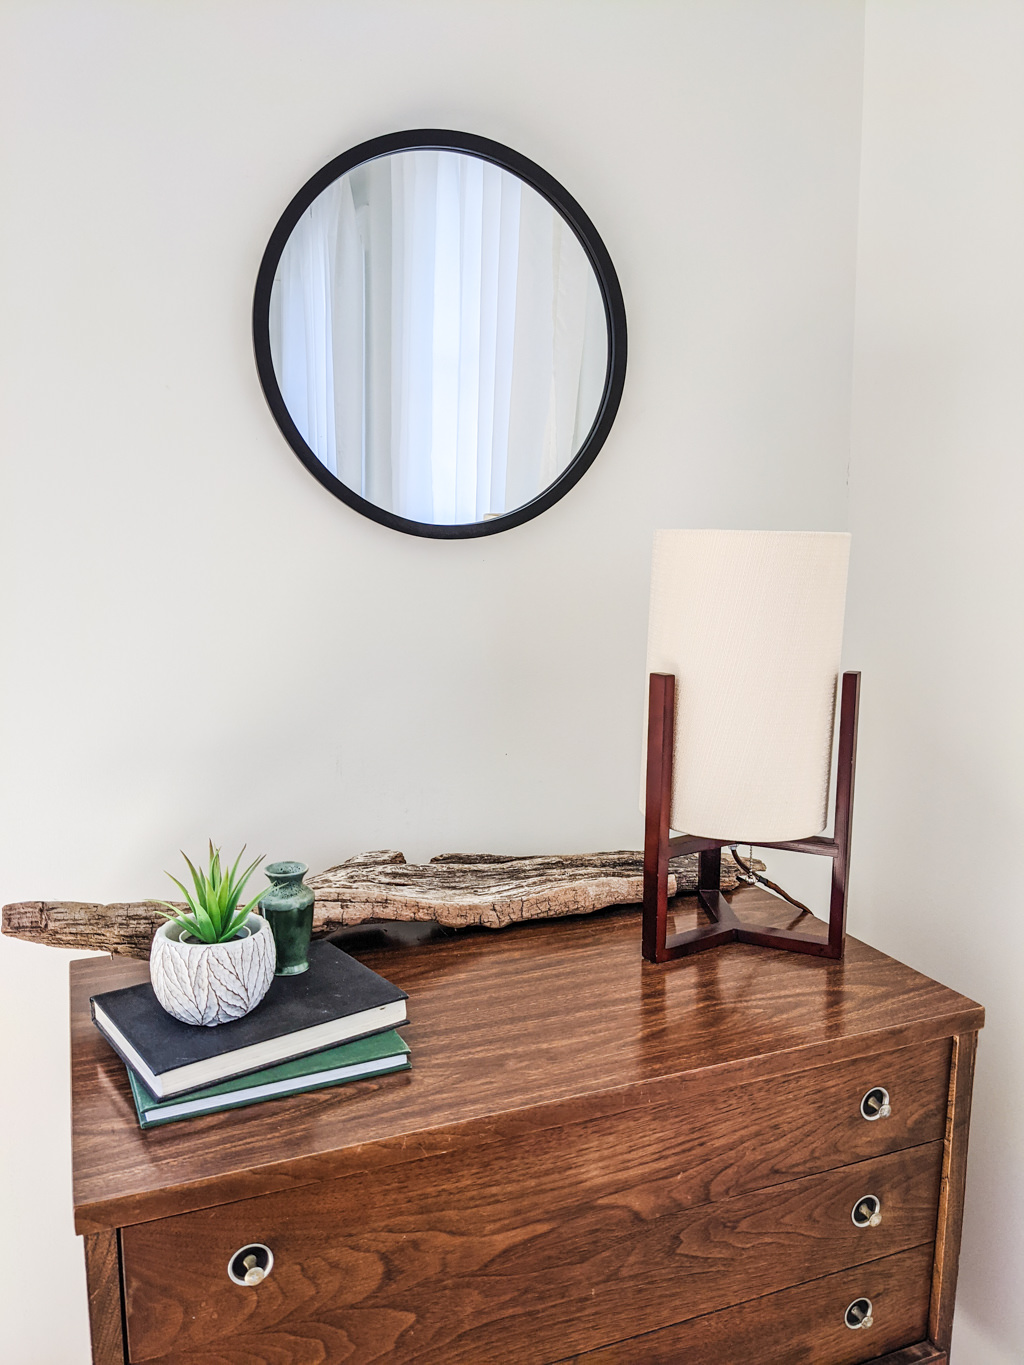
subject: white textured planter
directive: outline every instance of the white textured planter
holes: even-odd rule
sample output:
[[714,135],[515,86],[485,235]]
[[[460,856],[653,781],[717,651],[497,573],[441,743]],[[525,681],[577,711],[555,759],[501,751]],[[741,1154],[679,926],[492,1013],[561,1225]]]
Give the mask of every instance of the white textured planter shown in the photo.
[[276,959],[275,941],[268,922],[261,916],[251,913],[242,928],[249,932],[243,937],[217,944],[208,944],[182,937],[183,931],[178,924],[167,920],[157,931],[152,942],[150,958],[151,982],[158,1001],[174,1017],[191,1025],[214,1026],[244,1016],[262,1000],[274,978]]

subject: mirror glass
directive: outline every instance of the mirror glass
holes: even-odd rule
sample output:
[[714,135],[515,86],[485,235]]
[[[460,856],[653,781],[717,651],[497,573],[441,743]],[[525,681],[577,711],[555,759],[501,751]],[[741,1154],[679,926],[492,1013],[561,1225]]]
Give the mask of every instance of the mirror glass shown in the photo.
[[384,514],[425,528],[481,526],[523,508],[559,482],[587,443],[608,396],[611,336],[605,295],[590,257],[569,220],[531,184],[496,162],[461,150],[420,147],[394,151],[355,164],[307,200],[276,255],[266,308],[267,349],[279,398],[298,436],[330,478]]

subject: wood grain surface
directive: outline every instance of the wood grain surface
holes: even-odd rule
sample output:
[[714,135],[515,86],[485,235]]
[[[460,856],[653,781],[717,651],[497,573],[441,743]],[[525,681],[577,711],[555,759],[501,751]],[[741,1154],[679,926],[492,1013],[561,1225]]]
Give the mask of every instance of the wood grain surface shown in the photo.
[[947,1352],[936,1347],[929,1340],[923,1340],[913,1346],[901,1349],[870,1360],[869,1365],[949,1365]]
[[928,1333],[935,1343],[948,1351],[952,1334],[967,1167],[969,1126],[978,1035],[972,1032],[953,1039],[946,1133],[935,1262]]
[[126,1359],[123,1325],[121,1271],[118,1232],[114,1230],[105,1230],[84,1237],[84,1246],[93,1365],[125,1365]]
[[[401,852],[388,850],[359,855],[306,880],[315,893],[313,937],[325,936],[347,926],[373,921],[433,922],[457,929],[475,925],[498,930],[516,922],[589,913],[608,906],[638,902],[642,888],[642,854],[632,851],[517,857],[494,855],[440,855],[425,864],[408,864]],[[53,946],[104,950],[113,954],[148,958],[154,933],[161,922],[155,901],[105,904],[58,901],[34,901],[6,904],[2,911],[3,934]],[[697,854],[683,854],[669,863],[669,895],[697,890]],[[723,854],[722,888],[728,890],[738,887],[736,863],[727,849]],[[759,871],[766,865],[755,859],[751,865]]]
[[[330,1328],[329,1360],[355,1365],[397,1360],[442,1365],[556,1359],[634,1332],[655,1329],[934,1240],[943,1143],[936,1142],[715,1203],[680,1209],[676,1196],[678,1164],[662,1143],[631,1152],[607,1134],[597,1143],[579,1126],[455,1156],[434,1156],[399,1169],[358,1176],[124,1229],[123,1254],[129,1347],[133,1362],[165,1357],[186,1361],[202,1353],[238,1352],[259,1361],[271,1347],[286,1359],[304,1359]],[[233,1253],[249,1242],[265,1242],[274,1251],[274,1273],[254,1290],[233,1285],[224,1270]],[[850,1216],[857,1199],[870,1192],[880,1197],[884,1218],[876,1228],[859,1228]],[[922,1324],[927,1314],[927,1284],[919,1299]]]
[[[889,1356],[890,1365],[935,1362],[941,1358],[929,1344],[922,1343],[926,1330],[928,1288],[932,1263],[932,1246],[924,1246],[703,1316],[568,1359],[564,1365],[776,1365],[855,1365],[877,1361],[880,1354],[900,1350],[896,1360]],[[874,1307],[872,1328],[851,1330],[843,1322],[847,1306],[858,1297],[868,1297]]]
[[[412,1048],[412,1071],[143,1132],[137,1126],[124,1068],[89,1020],[88,995],[145,979],[145,965],[125,960],[84,959],[71,964],[73,1144],[76,1225],[81,1233],[128,1224],[491,1142],[658,1105],[702,1106],[717,1085],[741,1084],[950,1037],[982,1026],[980,1006],[851,938],[843,961],[827,962],[736,944],[666,968],[640,962],[638,911],[627,910],[513,928],[500,937],[467,930],[443,941],[358,955],[410,994],[410,1024],[402,1030]],[[764,892],[743,890],[733,896],[737,909],[786,923],[792,910]],[[696,916],[686,902],[676,902],[679,929]]]

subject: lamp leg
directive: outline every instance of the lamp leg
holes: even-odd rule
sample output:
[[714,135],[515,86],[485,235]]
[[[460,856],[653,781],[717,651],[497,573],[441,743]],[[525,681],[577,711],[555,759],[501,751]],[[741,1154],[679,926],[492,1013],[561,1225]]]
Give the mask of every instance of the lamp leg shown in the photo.
[[667,930],[667,890],[675,707],[675,676],[670,674],[651,673],[650,677],[645,800],[645,834],[643,880],[642,955],[647,961],[662,961]]
[[698,898],[706,913],[716,922],[719,918],[719,898],[717,894],[721,889],[721,873],[722,851],[720,847],[700,850],[698,854]]
[[837,762],[835,812],[833,841],[835,846],[832,864],[829,933],[830,956],[841,958],[844,950],[849,865],[852,837],[852,819],[861,676],[859,672],[846,672],[842,678],[839,740]]

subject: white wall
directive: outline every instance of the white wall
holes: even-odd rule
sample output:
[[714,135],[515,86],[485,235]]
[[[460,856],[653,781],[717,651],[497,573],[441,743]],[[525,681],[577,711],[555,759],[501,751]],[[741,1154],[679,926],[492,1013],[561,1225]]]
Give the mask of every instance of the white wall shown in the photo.
[[854,422],[850,517],[854,545],[847,644],[865,676],[855,834],[854,932],[986,1004],[989,1022],[981,1036],[954,1352],[955,1365],[999,1365],[1024,1359],[1024,1094],[1022,961],[1024,892],[1016,869],[1024,836],[1024,725],[1022,721],[1024,549],[1024,6],[1018,0],[868,0]]
[[[1,555],[5,655],[0,702],[0,899],[159,896],[179,848],[201,850],[207,837],[321,867],[361,850],[392,845],[417,858],[446,850],[567,851],[640,845],[636,793],[651,529],[660,525],[843,529],[846,513],[862,31],[861,0],[407,0],[7,1],[0,12],[0,124],[4,129],[0,364],[4,380]],[[617,425],[591,472],[558,507],[519,530],[481,541],[445,543],[406,538],[361,518],[324,492],[290,453],[263,404],[251,356],[249,314],[255,272],[275,218],[309,173],[346,147],[380,132],[427,125],[465,129],[509,143],[557,176],[593,216],[619,270],[631,327],[629,373]],[[6,1163],[0,1339],[18,1365],[74,1365],[87,1359],[83,1278],[69,1210],[64,954],[0,940]]]

